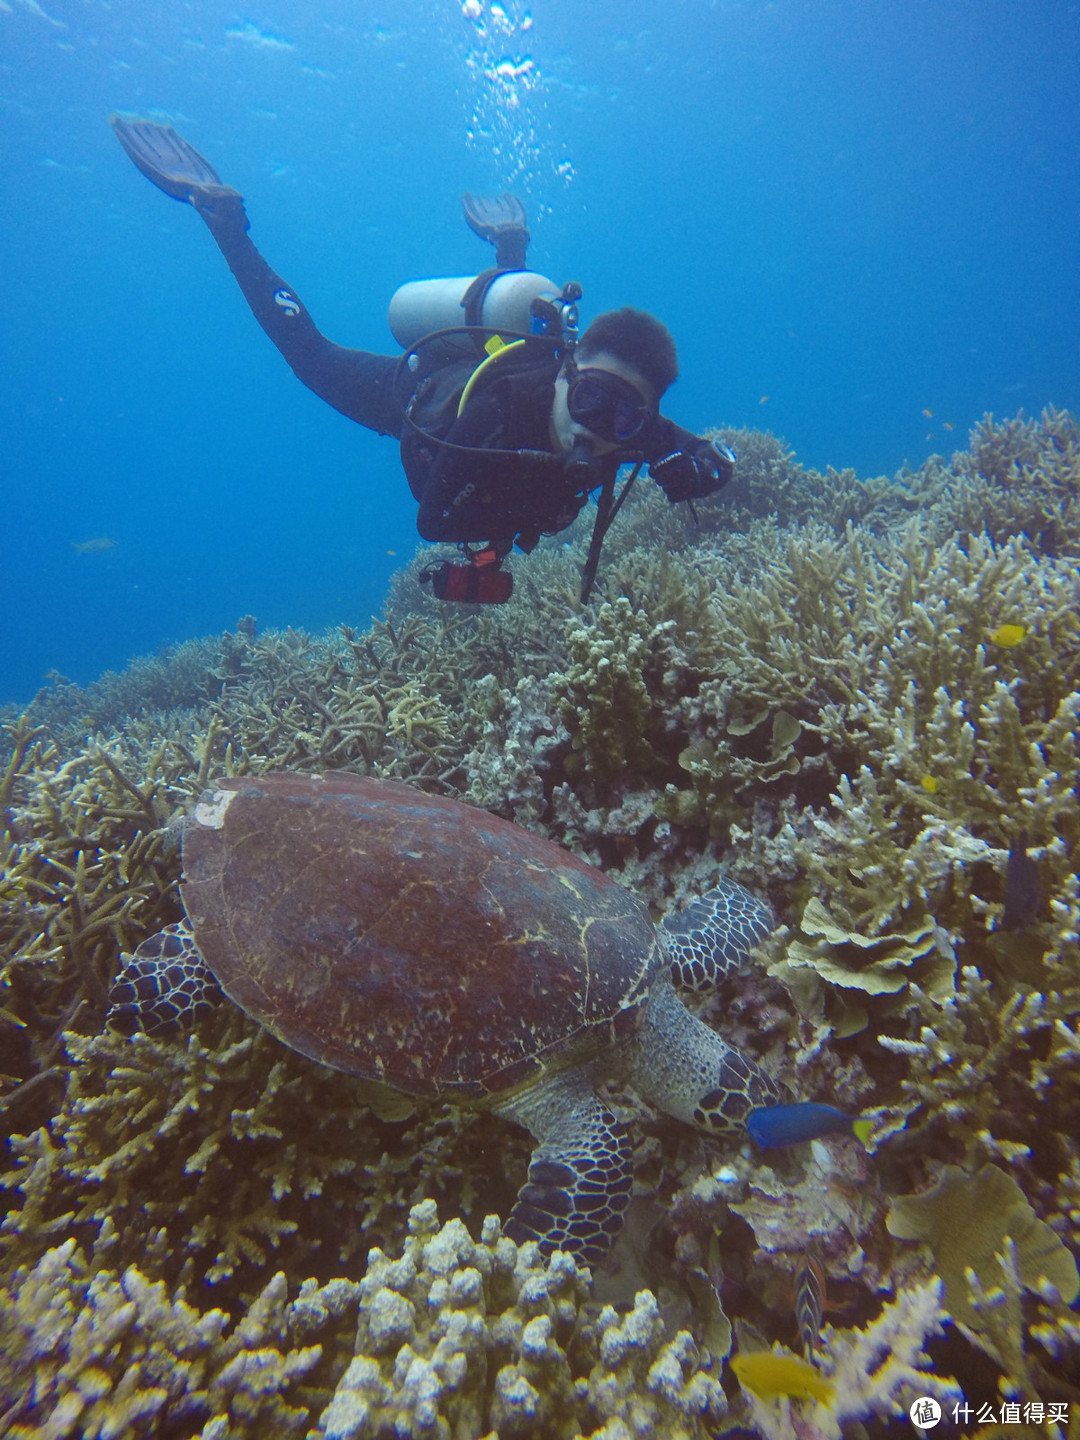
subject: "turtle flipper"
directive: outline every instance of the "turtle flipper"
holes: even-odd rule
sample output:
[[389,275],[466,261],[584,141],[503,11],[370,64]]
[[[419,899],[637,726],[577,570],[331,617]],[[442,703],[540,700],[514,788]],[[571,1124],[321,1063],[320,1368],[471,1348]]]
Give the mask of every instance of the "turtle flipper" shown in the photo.
[[132,955],[127,955],[110,991],[106,1023],[112,1028],[129,1035],[139,1031],[155,1036],[175,1035],[190,1030],[197,1020],[210,1013],[221,993],[217,982],[199,953],[189,928],[181,923],[167,926],[140,944]]
[[752,1109],[779,1103],[789,1098],[771,1076],[743,1053],[728,1044],[686,1008],[671,985],[658,979],[649,1001],[633,1063],[632,1080],[644,1096],[672,1116],[711,1134],[745,1135],[745,1119]]
[[630,1196],[632,1177],[632,1148],[627,1130],[598,1099],[581,1072],[563,1073],[505,1107],[502,1113],[526,1126],[540,1142],[531,1159],[528,1176],[503,1230],[515,1242],[538,1241],[543,1254],[563,1249],[590,1266],[604,1258],[621,1228]]
[[659,924],[665,948],[671,960],[671,977],[677,989],[684,992],[701,993],[713,988],[725,976],[735,974],[744,967],[752,947],[765,939],[774,927],[775,919],[767,905],[737,883],[725,879],[721,884],[693,900],[683,909],[670,912]]

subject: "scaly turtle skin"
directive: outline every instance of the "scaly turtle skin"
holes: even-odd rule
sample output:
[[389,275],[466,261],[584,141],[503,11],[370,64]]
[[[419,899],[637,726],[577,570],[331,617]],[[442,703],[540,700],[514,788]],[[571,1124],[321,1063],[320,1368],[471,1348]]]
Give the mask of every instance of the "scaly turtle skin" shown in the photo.
[[673,987],[702,991],[745,960],[749,947],[770,930],[770,913],[742,887],[725,882],[655,928],[646,905],[603,873],[555,844],[476,808],[387,781],[346,774],[279,774],[225,780],[202,796],[184,833],[182,897],[189,925],[171,925],[127,956],[112,993],[109,1020],[116,1028],[161,1033],[190,1024],[221,990],[280,1040],[309,1057],[367,1081],[376,1108],[402,1114],[416,1098],[492,1109],[529,1129],[538,1143],[505,1233],[594,1262],[605,1254],[621,1224],[631,1187],[631,1145],[626,1131],[595,1094],[594,1084],[612,1077],[628,1080],[668,1114],[713,1133],[739,1133],[750,1109],[782,1098],[775,1082],[688,1012]]

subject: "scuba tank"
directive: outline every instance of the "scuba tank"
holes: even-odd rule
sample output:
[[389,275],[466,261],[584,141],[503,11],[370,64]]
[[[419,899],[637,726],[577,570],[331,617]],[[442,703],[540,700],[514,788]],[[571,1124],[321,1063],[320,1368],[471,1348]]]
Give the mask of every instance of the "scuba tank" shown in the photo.
[[[478,326],[490,330],[503,329],[520,334],[530,332],[533,302],[538,299],[553,304],[560,301],[561,288],[537,272],[492,270],[477,276],[453,277],[411,281],[402,285],[392,296],[388,311],[389,326],[395,339],[407,350],[432,332],[456,329],[463,326]],[[472,347],[469,337],[463,334],[457,342],[459,348],[468,352]]]

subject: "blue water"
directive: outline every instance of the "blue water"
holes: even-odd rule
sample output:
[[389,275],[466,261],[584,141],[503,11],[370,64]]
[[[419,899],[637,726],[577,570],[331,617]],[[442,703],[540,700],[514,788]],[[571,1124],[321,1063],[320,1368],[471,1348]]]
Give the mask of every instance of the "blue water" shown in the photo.
[[[151,187],[128,163],[105,123],[113,108],[169,118],[246,197],[255,241],[335,341],[391,351],[385,302],[404,279],[480,269],[490,256],[460,221],[459,192],[515,187],[531,211],[534,267],[585,286],[584,318],[625,302],[655,311],[677,336],[682,374],[664,410],[686,426],[755,425],[785,436],[805,463],[880,474],[959,445],[981,414],[1080,405],[1076,279],[1080,271],[1080,10],[1065,0],[589,0],[536,0],[532,7],[446,0],[312,0],[244,11],[210,0],[161,5],[132,0],[0,0],[1,377],[0,699],[28,700],[52,669],[84,683],[134,655],[256,615],[262,624],[316,627],[378,614],[391,570],[415,548],[414,512],[394,445],[346,421],[302,388],[255,325],[201,221]],[[104,536],[113,548],[79,555],[73,545]]]

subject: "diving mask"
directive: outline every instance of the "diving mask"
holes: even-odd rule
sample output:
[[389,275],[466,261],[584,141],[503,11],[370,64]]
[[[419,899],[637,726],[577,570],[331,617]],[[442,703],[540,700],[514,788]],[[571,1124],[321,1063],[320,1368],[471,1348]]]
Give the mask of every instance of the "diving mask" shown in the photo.
[[567,406],[571,419],[602,440],[612,443],[626,442],[638,436],[652,417],[653,409],[635,386],[618,374],[599,368],[579,367],[567,356],[565,367],[568,379]]

